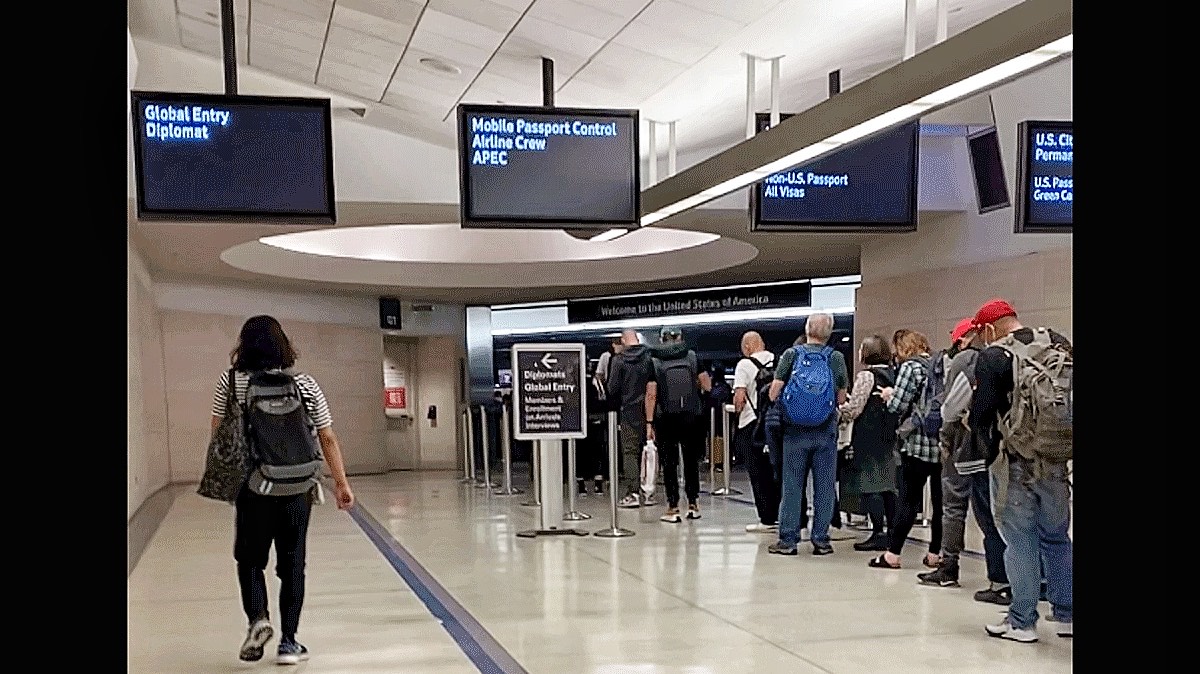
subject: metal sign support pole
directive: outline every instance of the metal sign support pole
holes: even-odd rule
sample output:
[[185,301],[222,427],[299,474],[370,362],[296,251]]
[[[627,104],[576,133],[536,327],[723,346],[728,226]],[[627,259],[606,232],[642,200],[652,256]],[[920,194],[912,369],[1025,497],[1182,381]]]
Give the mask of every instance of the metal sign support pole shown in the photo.
[[539,452],[535,443],[531,456],[532,478],[531,498],[520,505],[531,507],[539,507],[541,503],[540,474],[540,463]]
[[709,488],[710,494],[716,487],[715,467],[716,465],[715,449],[716,429],[716,410],[714,406],[710,411],[709,438],[709,463],[710,465]]
[[522,490],[513,487],[511,466],[512,462],[511,445],[511,427],[508,406],[504,405],[502,409],[501,424],[501,439],[502,457],[504,464],[504,482],[502,488],[495,490],[496,495],[513,495],[522,493]]
[[561,441],[551,440],[538,440],[535,444],[535,452],[541,455],[540,465],[542,474],[540,483],[547,493],[542,495],[539,513],[539,525],[537,529],[518,532],[516,536],[524,538],[534,538],[540,536],[556,536],[561,535],[588,536],[587,532],[578,529],[562,527],[563,515],[562,482]]
[[588,514],[577,511],[577,498],[576,491],[573,487],[576,473],[577,461],[576,455],[577,441],[572,439],[567,441],[568,471],[568,480],[567,484],[568,498],[568,512],[563,515],[563,521],[579,521],[592,518]]
[[610,527],[594,532],[596,537],[615,538],[634,536],[635,532],[618,527],[618,520],[617,495],[619,482],[618,471],[618,433],[617,412],[611,410],[608,414],[608,441],[610,486],[609,490],[610,502]]

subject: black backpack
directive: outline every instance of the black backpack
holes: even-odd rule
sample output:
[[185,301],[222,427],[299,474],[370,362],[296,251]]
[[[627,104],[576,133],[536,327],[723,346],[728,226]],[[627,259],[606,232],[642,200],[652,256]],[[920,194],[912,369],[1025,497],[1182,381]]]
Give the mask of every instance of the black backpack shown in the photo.
[[318,484],[323,461],[316,429],[305,406],[303,394],[292,372],[271,370],[251,372],[245,402],[246,433],[254,467],[248,481],[248,488],[258,495],[289,496],[307,492]]
[[758,369],[754,381],[757,403],[751,403],[748,395],[746,402],[756,414],[755,427],[751,437],[751,444],[756,450],[766,445],[767,439],[767,414],[773,406],[769,398],[769,391],[775,372],[776,359],[773,354],[769,364],[764,364],[752,357],[747,357]]
[[655,359],[656,375],[658,383],[658,399],[661,410],[666,414],[676,414],[685,412],[693,414],[700,414],[702,407],[697,381],[698,365],[695,353],[689,350],[683,357],[667,361]]

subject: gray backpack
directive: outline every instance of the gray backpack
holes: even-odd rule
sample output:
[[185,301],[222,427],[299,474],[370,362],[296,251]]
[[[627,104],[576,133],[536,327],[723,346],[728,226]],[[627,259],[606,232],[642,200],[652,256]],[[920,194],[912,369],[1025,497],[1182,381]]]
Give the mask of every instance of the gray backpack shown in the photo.
[[245,403],[246,434],[254,467],[249,476],[248,487],[254,494],[274,496],[289,496],[307,492],[319,483],[323,459],[316,429],[309,416],[302,392],[292,371],[269,370],[251,373]]
[[1069,345],[1054,343],[1047,328],[1035,328],[1031,344],[1025,344],[1009,336],[996,344],[1013,355],[1014,385],[1010,410],[999,418],[998,428],[1009,450],[1025,458],[1048,463],[1063,463],[1073,458],[1073,359]]

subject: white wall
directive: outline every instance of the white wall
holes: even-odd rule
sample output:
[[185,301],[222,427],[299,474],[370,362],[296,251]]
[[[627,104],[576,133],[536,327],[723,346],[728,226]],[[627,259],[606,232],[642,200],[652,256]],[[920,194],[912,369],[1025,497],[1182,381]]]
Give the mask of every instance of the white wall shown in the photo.
[[[424,470],[437,469],[455,469],[459,462],[458,416],[460,361],[464,356],[462,342],[450,337],[422,337],[417,342],[415,363],[418,381],[414,409],[414,424],[418,427],[419,457],[419,468]],[[438,407],[438,418],[436,427],[426,417],[426,411],[431,404]]]
[[128,518],[132,516],[147,498],[169,482],[170,464],[167,440],[167,416],[163,370],[162,335],[160,316],[154,304],[151,280],[142,257],[129,245],[127,252],[127,479]]

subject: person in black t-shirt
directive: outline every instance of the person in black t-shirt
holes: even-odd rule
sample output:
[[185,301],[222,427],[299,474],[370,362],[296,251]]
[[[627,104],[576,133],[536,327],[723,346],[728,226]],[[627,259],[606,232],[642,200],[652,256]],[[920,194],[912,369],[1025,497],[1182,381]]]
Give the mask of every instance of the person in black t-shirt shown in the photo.
[[[1048,620],[1056,623],[1059,636],[1073,636],[1073,550],[1068,532],[1070,525],[1070,488],[1067,464],[1042,462],[1040,466],[1012,451],[1003,450],[997,422],[1011,407],[1011,397],[1015,386],[1012,353],[995,344],[1008,336],[1024,344],[1032,343],[1035,333],[1021,324],[1013,307],[1005,300],[993,300],[983,305],[973,318],[988,346],[978,357],[976,364],[977,385],[972,402],[969,423],[977,441],[986,449],[991,475],[994,514],[998,528],[1007,546],[1004,555],[1005,567],[1011,584],[1012,598],[1007,617],[999,624],[985,627],[989,635],[1024,643],[1037,642],[1037,608],[1043,568],[1047,583],[1046,596],[1053,608]],[[1049,331],[1050,342],[1070,348],[1070,341],[1057,332]]]

